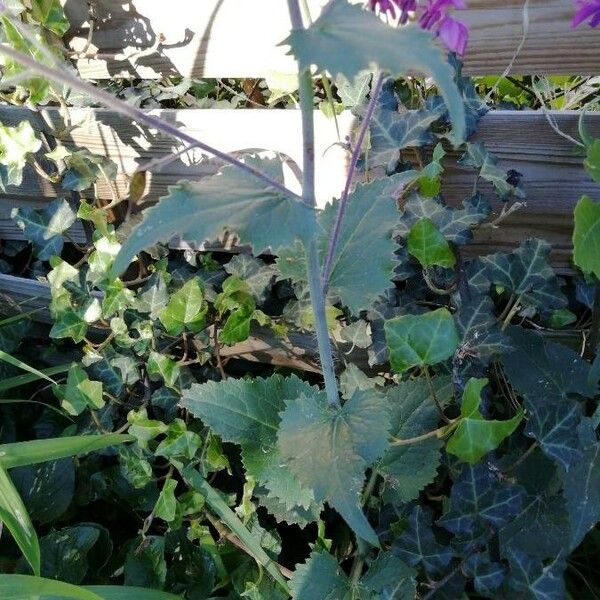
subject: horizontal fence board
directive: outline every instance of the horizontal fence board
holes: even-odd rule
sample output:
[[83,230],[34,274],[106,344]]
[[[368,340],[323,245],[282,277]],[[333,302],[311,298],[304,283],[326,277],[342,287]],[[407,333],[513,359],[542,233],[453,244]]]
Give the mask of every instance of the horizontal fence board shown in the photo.
[[[548,240],[554,247],[553,260],[557,268],[568,269],[570,262],[573,207],[583,193],[598,197],[598,187],[582,169],[582,157],[577,155],[575,146],[552,130],[542,112],[493,111],[484,117],[474,138],[485,142],[488,149],[499,156],[502,166],[516,170],[523,174],[523,186],[528,195],[528,205],[507,219],[499,229],[484,228],[477,232],[475,243],[467,247],[466,252],[483,254],[497,250],[510,250],[526,237],[540,237]],[[154,111],[204,140],[226,150],[238,148],[275,148],[301,164],[301,145],[298,110],[190,110],[179,111]],[[72,121],[84,123],[73,132],[72,141],[77,145],[108,156],[118,164],[117,188],[126,194],[128,175],[140,165],[168,154],[178,147],[172,140],[152,134],[133,123],[106,110],[73,109]],[[320,205],[341,192],[347,166],[347,156],[343,149],[335,144],[338,140],[333,122],[317,112],[317,176]],[[23,239],[11,218],[10,211],[15,206],[39,205],[62,192],[29,171],[22,185],[0,196],[0,236],[5,239]],[[147,200],[153,201],[166,193],[168,186],[184,178],[194,179],[215,171],[218,165],[213,161],[199,161],[196,155],[171,162],[149,178]],[[446,200],[455,206],[472,193],[475,176],[473,170],[459,168],[455,163],[456,155],[449,154],[443,189]],[[550,114],[560,129],[576,137],[578,112],[555,112]],[[11,124],[25,118],[38,118],[25,109],[2,107],[0,111],[0,122]],[[342,137],[351,133],[354,118],[347,112],[339,118]],[[591,133],[600,137],[600,114],[590,114],[586,118]],[[488,187],[482,183],[481,188],[493,202],[496,215],[502,206]],[[99,197],[107,201],[111,199],[109,188],[103,183],[98,190]],[[46,112],[48,121],[56,123],[60,116],[54,109]],[[78,241],[84,235],[80,229],[72,233]],[[93,191],[86,191],[83,196],[93,197]]]
[[[286,54],[287,48],[276,45],[288,36],[290,26],[286,2],[282,0],[262,0],[255,2],[240,0],[172,0],[167,4],[152,0],[95,0],[97,18],[92,42],[84,57],[77,61],[79,72],[87,79],[128,78],[136,77],[149,79],[172,75],[213,78],[234,77],[265,77],[274,72],[295,72],[295,62]],[[572,31],[570,23],[574,10],[571,0],[529,0],[528,29],[523,46],[512,67],[512,74],[597,74],[600,70],[600,36],[586,25]],[[523,37],[525,0],[468,0],[468,10],[455,12],[470,25],[471,32],[465,67],[466,72],[473,75],[502,74],[510,63]],[[65,8],[72,25],[67,42],[73,51],[81,52],[86,46],[89,28],[88,3],[78,0],[66,0]],[[309,0],[312,16],[318,15],[326,0]]]

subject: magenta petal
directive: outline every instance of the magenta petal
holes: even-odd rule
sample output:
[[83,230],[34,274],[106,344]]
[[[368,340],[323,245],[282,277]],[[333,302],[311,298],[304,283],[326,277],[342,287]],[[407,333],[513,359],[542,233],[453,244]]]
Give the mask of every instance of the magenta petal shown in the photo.
[[582,6],[576,13],[573,18],[572,23],[571,22],[572,27],[576,27],[585,21],[593,15],[599,8],[591,5],[586,6]]
[[456,20],[451,17],[446,16],[441,23],[438,30],[438,35],[446,47],[450,50],[455,52],[460,55],[464,55],[467,46],[469,31],[468,27],[462,22]]

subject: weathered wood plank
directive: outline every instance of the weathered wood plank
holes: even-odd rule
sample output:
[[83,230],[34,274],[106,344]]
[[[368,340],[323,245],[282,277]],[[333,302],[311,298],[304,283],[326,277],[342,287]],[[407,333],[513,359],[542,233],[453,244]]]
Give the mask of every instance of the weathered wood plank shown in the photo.
[[[526,237],[535,236],[544,238],[553,244],[555,265],[566,269],[570,261],[572,218],[572,209],[583,193],[598,196],[598,188],[582,169],[582,157],[576,154],[571,143],[554,132],[541,112],[494,111],[488,114],[482,121],[475,139],[483,140],[489,149],[500,157],[502,166],[520,171],[529,198],[528,206],[506,221],[500,229],[482,229],[468,251],[482,253],[513,247]],[[301,163],[301,145],[297,110],[185,110],[159,112],[206,141],[227,150],[243,148],[275,148]],[[73,143],[110,157],[117,163],[120,171],[117,184],[122,194],[127,190],[127,175],[146,162],[170,154],[177,146],[172,140],[158,136],[106,110],[91,110],[91,118],[85,120],[86,110],[77,109],[72,112],[73,121],[85,123],[73,132]],[[338,140],[333,122],[317,112],[317,178],[321,205],[341,192],[345,176],[347,157],[339,145],[328,148]],[[21,235],[10,218],[10,211],[15,205],[39,204],[61,192],[33,173],[28,173],[22,186],[0,196],[0,238],[20,239]],[[197,160],[198,155],[171,162],[149,177],[147,200],[155,200],[166,193],[168,186],[183,178],[195,178],[214,171],[215,162]],[[450,156],[443,189],[449,203],[458,203],[473,190],[474,176],[472,170],[460,170]],[[565,132],[576,136],[578,112],[556,112],[551,115]],[[24,109],[4,107],[0,109],[0,122],[15,123],[31,114]],[[592,133],[600,137],[600,114],[591,114],[586,117]],[[340,116],[343,137],[352,130],[353,118],[348,112]],[[98,190],[100,198],[110,200],[110,190],[103,183]],[[49,110],[48,117],[51,122],[58,120],[57,111]],[[91,190],[86,196],[94,196]]]
[[[204,0],[196,2],[172,0],[166,5],[155,0],[95,0],[97,19],[93,40],[86,58],[78,60],[77,65],[82,77],[92,79],[123,77],[157,78],[168,75],[182,75],[188,77],[264,77],[273,72],[295,72],[295,62],[286,54],[286,47],[276,47],[287,35],[290,27],[286,3],[282,0],[261,0],[257,3],[237,0]],[[529,25],[524,45],[511,72],[522,74],[597,74],[600,70],[600,36],[586,26],[574,31],[569,26],[574,11],[571,0],[530,0],[528,15]],[[472,27],[465,69],[471,75],[501,74],[510,62],[523,36],[524,0],[469,0],[467,9],[460,16]],[[64,0],[71,25],[69,44],[74,51],[81,51],[85,46],[88,33],[88,5],[80,0]],[[327,0],[309,0],[312,15],[316,17]]]

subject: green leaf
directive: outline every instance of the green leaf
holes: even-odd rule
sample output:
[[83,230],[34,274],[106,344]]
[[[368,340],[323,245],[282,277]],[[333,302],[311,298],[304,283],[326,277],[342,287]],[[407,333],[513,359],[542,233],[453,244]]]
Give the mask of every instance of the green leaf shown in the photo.
[[296,567],[292,578],[289,583],[293,600],[336,600],[346,598],[346,595],[351,593],[351,587],[347,575],[343,572],[334,556],[325,551],[313,551],[306,562]]
[[442,52],[433,42],[433,36],[414,25],[396,29],[386,25],[372,13],[362,10],[360,6],[348,4],[345,0],[333,0],[309,28],[292,32],[284,42],[291,47],[291,53],[296,57],[302,70],[316,64],[318,71],[327,71],[336,79],[340,74],[351,80],[362,71],[373,71],[375,63],[379,69],[400,76],[412,71],[419,71],[434,78],[444,98],[454,125],[453,138],[454,145],[460,143],[464,139],[465,117],[462,98],[454,82],[453,71]]
[[456,456],[462,461],[472,464],[479,462],[487,453],[497,448],[502,442],[507,437],[517,428],[523,417],[524,413],[520,412],[511,419],[505,421],[491,420],[485,420],[480,410],[481,400],[481,392],[488,383],[488,379],[479,379],[471,378],[466,384],[463,395],[460,419],[456,428],[446,446],[446,451]]
[[136,411],[130,411],[127,416],[127,419],[130,424],[129,433],[136,438],[138,445],[142,448],[147,448],[148,442],[154,439],[168,430],[168,425],[159,420],[149,419],[146,408],[142,408]]
[[151,351],[148,357],[147,368],[148,375],[152,381],[156,381],[162,379],[167,386],[172,388],[177,389],[176,384],[180,375],[180,368],[176,361],[164,355],[154,351]]
[[33,243],[35,253],[40,260],[48,260],[51,256],[61,254],[64,242],[63,235],[75,222],[76,214],[66,200],[60,198],[46,204],[43,208],[28,208],[24,207],[12,209],[11,215],[23,233],[26,239]]
[[[379,465],[378,469],[385,481],[384,499],[395,504],[408,502],[416,498],[422,489],[433,481],[440,465],[442,442],[439,438],[430,438],[419,443],[400,446],[390,446],[386,451]],[[439,412],[431,395],[431,391],[424,377],[403,382],[389,389],[387,394],[391,410],[391,432],[396,439],[408,439],[427,433],[436,429],[440,420]],[[454,395],[450,379],[446,377],[433,377],[431,383],[437,399],[441,406],[446,406]]]
[[576,265],[584,272],[593,274],[596,278],[600,279],[600,204],[592,201],[589,197],[584,195],[576,205],[574,213],[575,223],[573,235],[573,240],[574,250],[573,259]]
[[183,476],[188,485],[202,494],[205,498],[207,503],[222,521],[240,540],[245,546],[257,562],[264,567],[274,580],[286,591],[288,591],[287,584],[285,580],[269,556],[262,547],[254,535],[248,530],[227,505],[219,493],[195,470],[189,467],[183,471]]
[[178,482],[172,479],[167,479],[162,488],[158,499],[154,509],[154,515],[159,518],[169,523],[175,520],[177,509],[177,501],[175,495],[175,490]]
[[40,575],[40,550],[37,535],[23,502],[9,476],[4,463],[0,461],[0,521],[5,524],[36,575]]
[[278,374],[267,379],[239,380],[230,378],[220,382],[208,382],[204,384],[194,384],[188,389],[183,391],[181,405],[212,428],[225,441],[242,445],[242,457],[247,474],[263,485],[289,509],[299,506],[309,509],[314,503],[314,497],[310,490],[302,487],[289,469],[281,468],[282,460],[277,445],[277,433],[280,422],[280,414],[285,408],[285,401],[295,399],[302,395],[314,395],[317,390],[295,376],[284,378]]
[[70,23],[66,17],[62,6],[59,0],[31,0],[31,15],[33,19],[55,34],[60,37],[64,36],[70,27]]
[[117,434],[105,434],[103,435],[89,435],[54,438],[4,444],[0,445],[0,463],[6,468],[11,468],[35,464],[67,457],[85,454],[106,448],[111,446],[133,441],[134,439],[131,435]]
[[[38,139],[33,128],[29,122],[24,121],[15,127],[11,127],[0,124],[0,164],[4,167],[0,173],[0,188],[6,192],[6,186],[21,186],[23,170],[26,164],[27,156],[37,152],[41,147],[41,140]],[[22,211],[27,209],[16,209]]]
[[169,334],[174,335],[179,335],[186,329],[193,332],[197,332],[204,328],[208,311],[208,306],[204,298],[203,287],[200,278],[194,277],[185,283],[183,287],[173,294],[165,308],[159,313],[159,319]]
[[4,361],[13,366],[28,372],[33,375],[37,379],[41,379],[46,380],[53,384],[57,384],[53,379],[43,372],[36,369],[32,367],[20,360],[7,353],[0,349],[0,361]]
[[405,204],[403,214],[394,234],[406,237],[415,223],[421,219],[426,218],[430,219],[447,240],[456,244],[465,244],[471,240],[473,236],[472,231],[486,219],[491,213],[491,206],[482,194],[476,194],[470,198],[463,201],[462,208],[451,208],[445,205],[440,199],[423,197],[416,193],[412,193]]
[[237,254],[223,267],[230,275],[238,277],[244,281],[255,300],[260,303],[265,299],[267,290],[277,274],[276,270],[273,265],[266,264],[261,260],[253,257],[247,254]]
[[[29,384],[40,379],[40,376],[36,373],[30,374],[20,375],[0,381],[0,392],[4,392],[9,390]],[[61,374],[68,371],[72,363],[60,365],[39,370],[39,373],[43,375],[43,379],[54,375]]]
[[101,178],[106,178],[111,181],[115,179],[117,171],[116,164],[104,156],[93,153],[86,149],[81,149],[70,153],[65,159],[68,168],[65,172],[61,181],[62,187],[69,190],[80,191],[88,189]]
[[165,541],[164,537],[154,535],[152,536],[147,536],[143,539],[139,537],[132,541],[125,559],[124,570],[124,580],[126,585],[142,586],[161,589],[165,586],[167,571],[167,566],[165,556]]
[[98,381],[90,381],[85,370],[77,364],[73,364],[69,372],[66,384],[53,387],[54,394],[61,400],[61,406],[70,414],[74,416],[80,415],[86,409],[96,410],[102,408],[105,404],[103,398],[102,383]]
[[456,263],[456,258],[444,236],[440,232],[431,219],[423,218],[416,222],[411,229],[407,239],[407,249],[419,262],[424,267],[438,266],[448,268],[453,267]]
[[[276,252],[281,246],[293,245],[294,239],[307,239],[314,227],[314,211],[303,203],[290,198],[251,175],[232,166],[226,166],[215,175],[207,177],[196,183],[183,183],[169,188],[169,195],[165,197],[155,206],[145,211],[143,222],[134,229],[125,242],[114,264],[113,273],[118,274],[124,270],[138,252],[159,241],[168,241],[176,232],[188,241],[201,243],[215,239],[226,230],[235,231],[243,243],[249,243],[257,254],[270,247]],[[245,159],[246,164],[258,169],[279,181],[283,181],[282,161],[278,159],[260,159],[250,156]]]
[[421,315],[405,315],[386,321],[384,325],[386,341],[389,351],[392,369],[398,373],[402,373],[411,368],[437,364],[451,357],[458,346],[460,342],[452,315],[445,308],[441,308]]
[[166,438],[162,441],[156,449],[154,454],[170,459],[183,459],[192,460],[195,456],[197,451],[202,445],[202,438],[196,433],[192,431],[188,431],[185,422],[180,419],[175,419],[168,427]]
[[373,545],[379,546],[378,538],[360,508],[359,499],[366,468],[385,451],[390,423],[389,409],[383,397],[372,390],[356,392],[353,397],[341,407],[329,406],[323,394],[305,395],[289,400],[281,417],[281,423],[278,434],[278,444],[282,459],[303,485],[313,490],[317,501],[326,500],[338,511],[357,535]]
[[591,144],[587,146],[587,154],[584,162],[584,166],[595,182],[600,183],[600,139],[595,139]]

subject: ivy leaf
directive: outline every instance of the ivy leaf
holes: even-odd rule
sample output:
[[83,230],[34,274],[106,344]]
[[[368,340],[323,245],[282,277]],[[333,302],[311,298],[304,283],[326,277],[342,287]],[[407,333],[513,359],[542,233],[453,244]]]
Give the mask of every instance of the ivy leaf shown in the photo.
[[479,461],[489,452],[497,448],[502,442],[507,437],[517,428],[523,417],[522,411],[511,419],[503,421],[485,419],[480,411],[481,399],[481,392],[488,383],[488,379],[479,379],[471,378],[466,384],[463,395],[460,419],[456,428],[446,446],[446,451],[456,456],[462,461],[473,464]]
[[[385,481],[384,500],[396,503],[406,503],[416,498],[422,489],[434,480],[440,464],[442,441],[436,438],[430,438],[419,443],[400,446],[389,446],[380,462],[378,469]],[[391,432],[395,438],[406,439],[418,436],[433,430],[437,427],[440,417],[431,395],[431,391],[425,378],[417,378],[403,382],[389,389],[387,395],[391,409]],[[451,382],[448,377],[434,377],[431,382],[438,401],[443,407],[449,403],[453,394]]]
[[[573,259],[575,264],[584,272],[594,274],[596,278],[600,278],[600,204],[593,202],[589,197],[584,195],[577,204],[574,211],[575,227],[574,225],[573,240],[574,250]],[[596,142],[600,148],[600,139]]]
[[399,160],[399,151],[408,147],[418,147],[433,143],[435,138],[430,129],[431,125],[444,114],[444,106],[440,104],[432,110],[426,109],[422,110],[406,111],[402,113],[380,107],[374,111],[369,130],[370,147],[368,157],[365,161],[370,169],[379,166],[386,166],[388,174],[394,172]]
[[600,183],[600,139],[597,139],[587,146],[587,153],[584,165],[587,171],[595,182]]
[[162,273],[156,271],[150,278],[141,289],[138,295],[136,309],[140,312],[145,313],[149,313],[151,319],[156,319],[169,302],[169,298],[166,281]]
[[295,376],[284,378],[278,374],[266,379],[243,380],[229,379],[217,383],[195,384],[183,392],[181,405],[212,428],[225,441],[236,443],[242,446],[242,456],[247,473],[264,486],[290,510],[297,506],[307,509],[314,504],[314,497],[310,490],[302,487],[289,469],[281,468],[282,460],[277,444],[277,434],[280,422],[280,412],[285,409],[285,401],[294,399],[304,395],[314,395],[316,390]]
[[174,360],[164,355],[154,351],[151,351],[148,357],[147,370],[150,379],[154,381],[162,379],[167,386],[173,388],[177,389],[176,384],[180,374],[180,367]]
[[318,598],[324,600],[336,600],[344,597],[351,592],[351,587],[347,576],[341,569],[335,557],[325,551],[313,551],[306,563],[297,566],[289,583],[290,590],[294,600],[314,600]]
[[158,499],[154,509],[154,515],[159,518],[169,523],[175,520],[177,509],[177,501],[175,495],[175,490],[178,482],[172,479],[167,479],[162,488]]
[[479,258],[484,267],[483,275],[493,284],[521,297],[522,301],[546,309],[558,309],[567,306],[567,300],[561,291],[558,281],[549,261],[551,247],[547,242],[537,239],[528,239],[516,250],[512,254],[499,253]]
[[385,382],[384,377],[378,377],[370,378],[353,363],[349,363],[346,367],[344,371],[340,374],[339,383],[343,398],[348,399],[353,396],[356,391],[360,390],[362,391],[376,388],[377,384],[383,386]]
[[337,92],[344,105],[349,108],[362,105],[365,102],[370,90],[370,86],[372,78],[372,74],[369,70],[358,75],[350,80],[341,75],[337,78],[336,83]]
[[464,570],[465,575],[474,579],[473,583],[476,591],[485,597],[493,597],[496,591],[502,584],[506,578],[507,573],[507,569],[502,563],[493,561],[490,557],[489,551],[475,553],[465,561]]
[[65,199],[57,199],[39,209],[35,208],[14,208],[11,214],[26,238],[33,243],[36,254],[40,260],[48,260],[51,256],[60,254],[63,247],[63,233],[72,226],[76,218],[76,214]]
[[172,295],[168,303],[165,307],[159,314],[159,319],[169,334],[174,335],[179,335],[186,329],[193,332],[197,332],[204,328],[208,311],[208,306],[204,298],[203,287],[199,278],[195,277],[185,283],[183,287]]
[[370,334],[368,330],[369,324],[364,320],[360,319],[344,327],[340,331],[340,337],[346,342],[352,344],[352,346],[363,349],[367,348],[371,345],[372,341]]
[[451,492],[449,510],[436,523],[456,535],[467,534],[479,534],[489,526],[500,528],[520,511],[525,493],[524,489],[519,486],[502,482],[496,474],[486,465],[466,465],[454,481]]
[[[113,273],[117,275],[123,271],[139,251],[160,241],[168,241],[174,234],[180,234],[186,241],[201,243],[216,238],[227,229],[233,230],[239,235],[242,242],[251,244],[255,255],[270,247],[276,252],[280,247],[293,245],[295,239],[308,239],[314,226],[314,211],[301,202],[289,198],[253,176],[232,166],[226,166],[216,174],[192,183],[182,183],[169,188],[169,194],[155,206],[145,211],[143,220],[127,238],[114,264]],[[261,159],[250,156],[245,159],[245,163],[265,173],[277,181],[283,181],[282,161],[278,159]]]
[[102,383],[99,381],[93,381],[89,379],[84,369],[77,364],[73,364],[69,370],[66,385],[60,385],[53,388],[54,393],[61,401],[61,406],[70,414],[75,416],[80,415],[85,409],[98,410],[106,404],[103,398]]
[[566,566],[565,561],[561,554],[557,556],[547,565],[516,549],[511,549],[509,555],[511,569],[509,585],[524,600],[562,600],[566,597],[566,593],[563,575]]
[[369,600],[374,597],[389,600],[408,600],[416,597],[415,570],[409,567],[390,552],[380,552],[369,568],[366,574],[361,578],[358,588],[359,597],[364,600]]
[[370,390],[356,392],[354,396],[341,407],[328,406],[324,394],[303,396],[289,400],[281,416],[281,423],[278,434],[278,444],[282,459],[303,485],[313,490],[317,501],[326,500],[338,511],[358,536],[375,546],[379,546],[378,538],[360,508],[359,499],[366,468],[383,453],[387,445],[387,436],[390,424],[389,410],[382,396]]
[[456,258],[444,236],[439,231],[431,219],[423,218],[418,221],[412,226],[407,239],[407,249],[419,262],[423,267],[440,266],[440,267],[451,268],[456,264]]
[[482,194],[476,194],[472,197],[463,201],[461,209],[454,209],[444,205],[439,199],[423,197],[416,193],[412,193],[405,204],[404,211],[396,230],[396,234],[406,238],[414,224],[421,219],[426,218],[431,220],[446,239],[456,244],[465,244],[471,240],[473,236],[472,231],[491,214],[491,206]]
[[569,516],[571,532],[569,549],[575,549],[585,536],[600,520],[600,444],[596,443],[585,449],[581,460],[576,461],[568,471],[562,471],[561,476],[563,483],[563,492],[566,502],[566,508]]
[[442,572],[452,559],[454,553],[452,549],[439,543],[432,528],[432,508],[415,505],[411,511],[408,518],[406,528],[394,543],[393,548],[394,553],[410,566],[422,565],[428,573],[435,574]]
[[291,52],[299,62],[301,70],[316,64],[319,71],[327,71],[335,78],[340,74],[351,80],[362,71],[373,71],[375,63],[380,70],[399,76],[415,70],[433,77],[444,98],[454,126],[453,141],[456,145],[464,139],[465,121],[463,102],[454,82],[453,71],[440,49],[434,45],[432,35],[413,24],[398,30],[384,24],[373,14],[343,0],[334,0],[328,4],[319,17],[309,28],[295,31],[283,42],[291,47]]
[[86,149],[81,149],[70,153],[65,159],[68,168],[64,173],[61,181],[62,187],[69,190],[80,191],[88,189],[101,178],[105,178],[109,180],[114,180],[117,173],[117,168],[116,164],[104,156],[95,154]]
[[493,154],[487,151],[483,142],[479,141],[473,143],[467,142],[466,147],[466,151],[462,158],[459,160],[459,164],[473,167],[479,170],[479,177],[490,182],[493,186],[497,195],[500,199],[505,201],[512,195],[522,199],[525,199],[525,193],[518,185],[514,185],[511,179],[506,171],[498,166],[498,158]]
[[70,23],[66,17],[62,6],[59,0],[31,0],[31,15],[33,19],[55,34],[60,37],[64,36],[70,27]]
[[127,554],[125,559],[124,570],[124,579],[125,585],[162,589],[165,583],[167,572],[167,566],[165,558],[165,538],[157,536],[146,536],[143,541],[139,538],[133,541]]
[[411,368],[437,364],[451,357],[460,343],[453,318],[446,308],[441,308],[421,315],[405,315],[386,321],[384,325],[386,341],[389,352],[392,369],[398,373],[402,373]]
[[29,122],[24,121],[15,127],[11,127],[0,124],[0,188],[5,192],[7,186],[21,186],[23,170],[26,164],[27,156],[37,152],[41,147],[41,140],[38,139],[33,128]]
[[224,268],[230,275],[238,277],[245,282],[251,294],[258,303],[263,302],[266,296],[266,292],[277,273],[275,268],[258,259],[246,254],[238,254],[227,263]]
[[590,366],[575,352],[559,344],[546,342],[537,334],[515,327],[509,327],[507,333],[515,350],[501,357],[502,364],[510,382],[522,394],[529,417],[525,432],[539,441],[542,449],[548,456],[560,462],[567,468],[582,456],[581,443],[578,434],[578,427],[582,417],[581,406],[569,395],[593,396],[597,390],[597,384],[588,382]]
[[184,421],[180,419],[175,419],[168,427],[166,438],[159,444],[155,451],[155,455],[164,457],[170,460],[192,460],[202,445],[202,439],[197,433],[188,430]]

